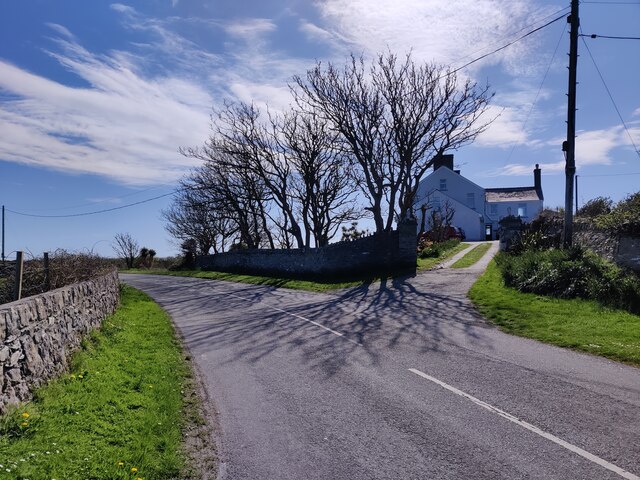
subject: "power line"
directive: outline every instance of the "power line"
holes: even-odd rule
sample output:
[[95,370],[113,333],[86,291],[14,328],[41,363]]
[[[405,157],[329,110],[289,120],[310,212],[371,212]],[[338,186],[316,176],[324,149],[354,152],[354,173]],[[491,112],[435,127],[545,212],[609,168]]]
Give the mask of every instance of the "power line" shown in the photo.
[[487,57],[507,48],[512,45],[525,38],[535,33],[560,20],[565,18],[565,14],[563,14],[546,23],[541,26],[534,29],[510,42],[488,53],[474,59],[449,73],[452,74],[457,72]]
[[466,55],[453,61],[456,63],[470,57],[472,58],[477,53],[485,49],[486,48],[490,48],[495,45],[499,45],[501,41],[505,38],[509,36],[515,35],[523,31],[533,27],[535,25],[551,17],[555,17],[555,16],[565,12],[570,8],[565,6],[564,8],[540,18],[537,20],[513,32],[511,32],[500,37],[500,40],[493,42]]
[[636,1],[610,1],[612,2],[606,1],[582,1],[579,3],[586,4],[595,4],[616,5],[640,5],[640,2]]
[[631,173],[608,174],[595,174],[587,175],[579,174],[580,178],[589,177],[610,177],[625,176],[640,175],[640,172],[633,172]]
[[610,36],[593,34],[587,35],[589,34],[581,34],[578,36],[583,37],[588,37],[593,39],[598,38],[616,39],[625,40],[640,40],[640,37],[636,37],[616,36]]
[[91,206],[96,206],[100,204],[109,203],[113,203],[113,201],[141,194],[152,190],[156,190],[173,184],[167,183],[159,184],[155,186],[147,188],[126,194],[118,196],[113,196],[106,199],[92,202],[86,202],[81,204],[71,205],[64,207],[45,209],[38,210],[43,212],[52,211],[68,210]]
[[174,191],[164,194],[140,201],[112,208],[89,212],[73,214],[59,215],[48,215],[30,214],[7,209],[5,211],[22,216],[30,217],[45,218],[65,218],[86,216],[99,214],[118,210],[142,204],[146,203],[165,197],[172,195],[176,193],[175,189]]
[[[567,27],[566,23],[561,34],[549,63],[539,87],[535,97],[533,101],[522,126],[523,132],[526,127],[535,106],[542,90],[542,88],[545,82],[554,60]],[[514,141],[512,145],[511,149],[504,163],[505,164],[510,160],[513,154],[517,144],[517,141]]]
[[590,50],[586,41],[582,38],[585,47],[603,84],[623,126],[637,155],[640,159],[640,151],[636,145],[630,132],[624,120],[608,86]]

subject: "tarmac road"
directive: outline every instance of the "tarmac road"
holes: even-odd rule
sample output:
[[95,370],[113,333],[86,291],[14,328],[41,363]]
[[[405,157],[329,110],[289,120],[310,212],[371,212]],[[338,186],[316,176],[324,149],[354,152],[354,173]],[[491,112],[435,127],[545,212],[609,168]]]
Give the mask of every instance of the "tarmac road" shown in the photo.
[[640,478],[640,369],[507,335],[490,326],[475,312],[464,295],[484,266],[480,265],[464,270],[443,269],[328,294],[319,294],[191,278],[144,275],[122,275],[123,281],[150,294],[171,315],[193,355],[210,398],[219,413],[221,456],[220,479],[599,479]]

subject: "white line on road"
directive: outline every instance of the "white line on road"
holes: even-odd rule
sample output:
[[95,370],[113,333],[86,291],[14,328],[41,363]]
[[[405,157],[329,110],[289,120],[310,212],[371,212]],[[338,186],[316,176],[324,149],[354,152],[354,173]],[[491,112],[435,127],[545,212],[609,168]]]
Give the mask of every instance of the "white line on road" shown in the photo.
[[410,368],[409,371],[442,387],[452,392],[469,400],[485,409],[497,414],[524,428],[541,436],[605,468],[629,480],[640,480],[639,477],[599,457],[588,452],[553,435],[544,431],[539,428],[520,419],[452,386],[436,378],[422,372],[416,369]]
[[[362,344],[347,337],[342,333],[327,327],[317,322],[302,316],[287,311],[274,306],[268,305],[263,305],[266,307],[296,318],[312,324],[325,330],[337,336],[342,337],[349,342],[362,347]],[[249,300],[251,299],[235,294],[231,293],[226,295],[228,295],[245,300]]]

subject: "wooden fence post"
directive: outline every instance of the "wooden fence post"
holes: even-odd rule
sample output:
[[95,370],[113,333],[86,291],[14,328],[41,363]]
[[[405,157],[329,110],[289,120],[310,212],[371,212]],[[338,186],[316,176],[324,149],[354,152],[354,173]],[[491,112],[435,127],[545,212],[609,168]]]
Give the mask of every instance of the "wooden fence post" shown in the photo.
[[45,251],[43,255],[44,259],[44,284],[45,292],[47,292],[51,289],[50,282],[50,274],[49,253]]
[[23,251],[17,251],[16,254],[15,280],[14,285],[14,300],[20,300],[21,296],[22,285],[23,269]]

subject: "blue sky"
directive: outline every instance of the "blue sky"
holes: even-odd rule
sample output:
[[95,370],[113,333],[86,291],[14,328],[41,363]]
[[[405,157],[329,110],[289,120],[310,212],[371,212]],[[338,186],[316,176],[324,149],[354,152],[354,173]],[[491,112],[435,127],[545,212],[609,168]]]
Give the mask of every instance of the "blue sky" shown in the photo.
[[[104,255],[114,255],[110,245],[116,233],[127,232],[163,257],[179,251],[164,229],[160,211],[170,203],[170,196],[96,215],[60,217],[110,209],[171,193],[178,179],[196,164],[178,154],[178,147],[200,145],[208,138],[210,109],[235,99],[283,109],[289,102],[287,83],[294,74],[302,74],[318,60],[342,63],[350,51],[368,56],[387,49],[403,54],[411,49],[416,61],[434,61],[458,67],[567,12],[569,3],[526,0],[285,0],[263,1],[151,0],[127,3],[74,0],[26,0],[0,2],[0,204],[6,205],[6,254],[22,249],[35,255],[58,248],[94,251]],[[546,207],[558,207],[564,203],[564,160],[560,145],[565,136],[568,30],[565,20],[561,20],[460,72],[461,76],[490,84],[495,94],[491,114],[500,116],[474,144],[455,152],[455,162],[468,178],[484,187],[531,185],[534,164],[541,164]],[[640,40],[586,39],[580,42],[576,160],[579,178],[579,202],[602,195],[618,200],[640,188],[640,157],[631,143],[640,144]],[[640,1],[582,2],[581,25],[584,34],[640,37]],[[628,128],[623,126],[586,49],[586,42]],[[13,212],[47,217],[23,216]]]

